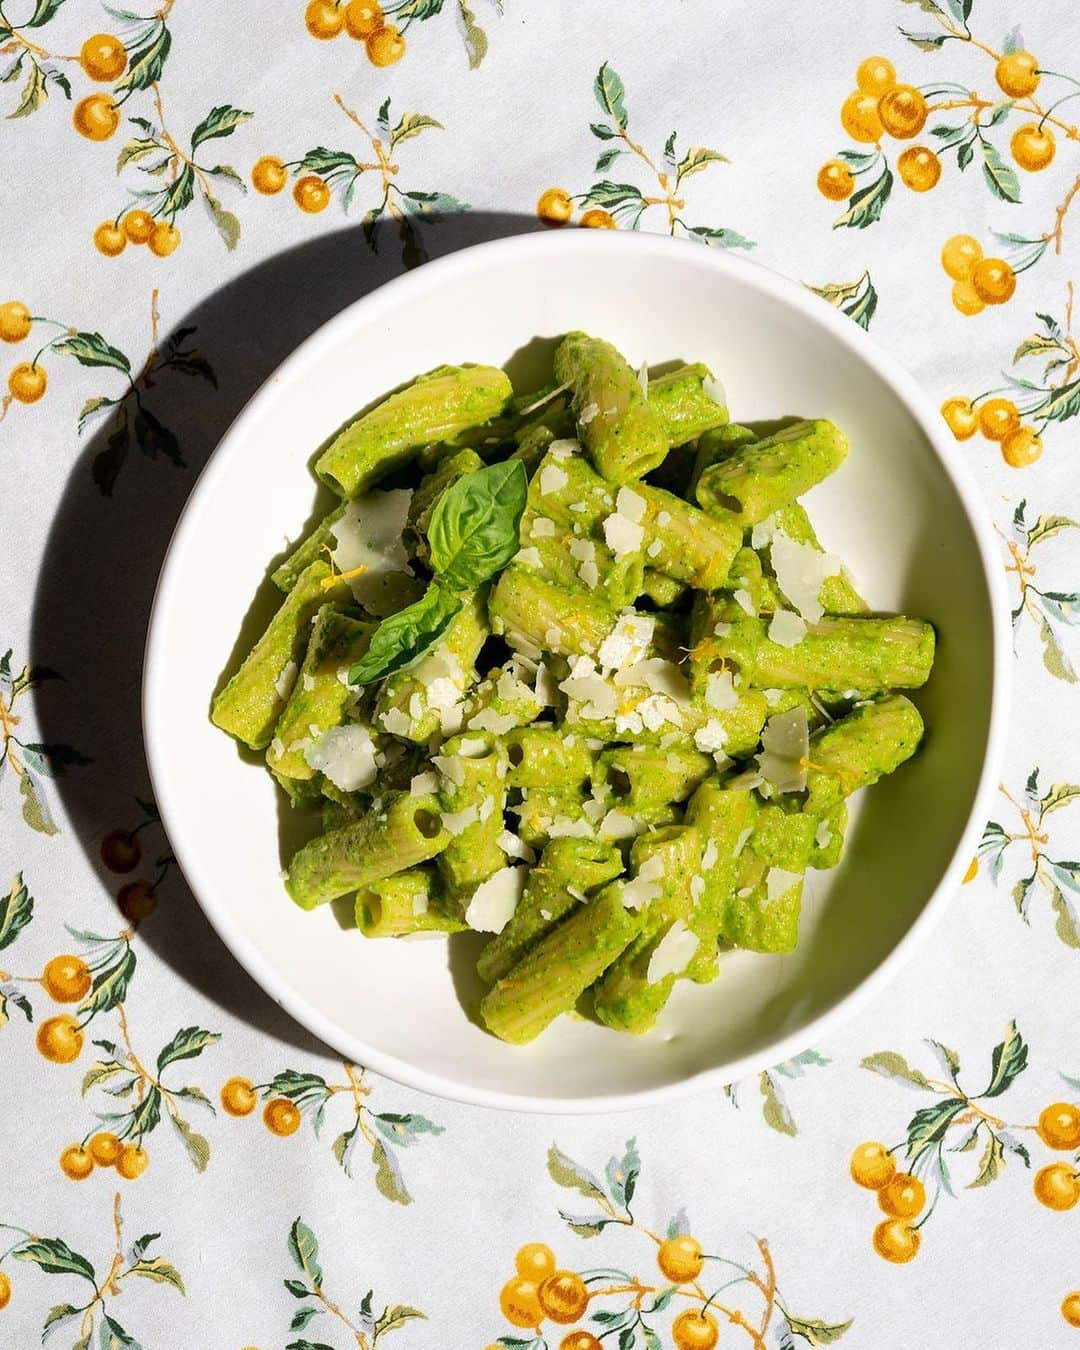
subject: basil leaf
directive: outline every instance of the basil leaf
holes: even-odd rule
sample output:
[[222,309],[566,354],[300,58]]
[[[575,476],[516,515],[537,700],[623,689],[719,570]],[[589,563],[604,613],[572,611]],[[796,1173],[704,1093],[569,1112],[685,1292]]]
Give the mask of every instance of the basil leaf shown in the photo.
[[433,582],[422,597],[413,604],[384,619],[374,633],[367,652],[349,668],[349,683],[356,685],[367,684],[406,669],[417,663],[444,634],[461,607],[461,599]]
[[428,526],[428,539],[431,565],[442,583],[454,590],[471,590],[487,580],[508,563],[519,548],[518,531],[527,496],[527,479],[523,463],[516,460],[496,463],[462,476],[443,493],[433,509]]

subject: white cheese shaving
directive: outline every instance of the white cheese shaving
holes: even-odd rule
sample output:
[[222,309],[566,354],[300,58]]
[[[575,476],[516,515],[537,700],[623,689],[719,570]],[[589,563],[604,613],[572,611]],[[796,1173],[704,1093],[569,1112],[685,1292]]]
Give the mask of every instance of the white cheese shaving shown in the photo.
[[478,821],[479,815],[477,805],[471,804],[456,812],[442,812],[442,823],[449,833],[455,837],[459,835],[466,829]]
[[503,830],[496,840],[497,845],[507,856],[523,860],[528,863],[532,863],[535,859],[535,852],[519,836],[508,830]]
[[274,684],[275,691],[280,699],[288,699],[296,678],[297,668],[295,661],[289,659],[280,672]]
[[529,567],[542,568],[542,559],[538,549],[534,545],[519,549],[519,550],[512,560],[514,562]]
[[595,418],[599,411],[599,405],[595,402],[590,402],[583,407],[579,415],[578,420],[581,424],[586,425]]
[[605,813],[606,809],[606,802],[593,797],[591,797],[582,802],[581,809],[588,820],[595,825]]
[[704,877],[699,875],[691,877],[689,890],[692,898],[695,902],[700,900],[706,889],[706,883]]
[[753,831],[752,827],[748,827],[741,831],[736,841],[733,851],[733,856],[737,858],[740,856],[752,835]]
[[465,913],[465,921],[473,930],[496,933],[501,932],[513,915],[524,889],[528,868],[511,865],[500,869],[480,885],[473,894]]
[[811,622],[819,620],[824,612],[819,600],[819,592],[825,579],[838,574],[842,568],[842,562],[834,556],[821,551],[810,544],[797,543],[781,530],[776,530],[771,543],[770,558],[777,582],[783,593],[803,618]]
[[771,867],[766,878],[766,892],[768,904],[773,904],[789,892],[802,881],[802,875],[779,867]]
[[722,724],[716,719],[711,719],[695,731],[694,736],[695,745],[698,750],[707,753],[717,751],[722,751],[726,742],[726,733]]
[[774,512],[753,526],[751,532],[751,547],[756,550],[764,549],[772,542],[776,527],[776,516]]
[[[569,508],[570,512],[581,513],[588,511],[588,503],[584,501],[578,501],[570,504]],[[580,526],[575,524],[573,529],[579,530]]]
[[552,442],[548,448],[548,456],[561,461],[580,453],[581,447],[580,442],[574,438],[561,438]]
[[755,757],[763,778],[780,793],[800,791],[806,788],[809,747],[809,732],[806,708],[799,706],[788,711],[774,715],[767,720],[762,735],[762,752]]
[[699,937],[689,930],[683,920],[677,918],[657,945],[650,958],[646,974],[647,983],[655,984],[666,978],[683,972],[697,951],[699,944]]
[[412,909],[414,916],[420,916],[427,913],[428,909],[428,898],[426,893],[422,890],[418,890],[413,896]]
[[643,393],[647,396],[649,383],[648,368],[647,362],[643,362],[637,373],[639,385]]
[[459,755],[434,755],[431,761],[442,776],[457,786],[465,785],[465,767]]
[[670,512],[664,509],[658,513],[657,520],[657,525],[662,528],[670,524],[672,519]]
[[605,541],[616,557],[620,558],[640,552],[643,540],[643,527],[624,514],[618,511],[605,517],[603,524]]
[[482,737],[471,738],[463,737],[459,743],[459,753],[465,758],[475,759],[484,756],[489,750],[488,742]]
[[647,556],[654,559],[662,550],[662,541],[658,538],[653,540],[646,550]]
[[725,710],[733,708],[739,703],[739,697],[734,688],[733,674],[728,669],[708,674],[706,684],[705,701],[707,705],[718,710]]
[[713,631],[714,635],[722,638],[729,635],[732,628],[732,624],[728,622],[717,622],[714,626]]
[[305,692],[311,692],[315,687],[316,682],[314,677],[305,673],[302,678],[302,686]]
[[748,591],[744,589],[736,589],[733,594],[733,598],[746,613],[752,617],[756,617],[757,611],[752,597]]
[[787,648],[793,648],[806,636],[807,626],[805,620],[793,611],[785,610],[777,610],[774,614],[768,630],[768,638],[777,645]]
[[368,729],[360,724],[352,723],[328,729],[304,750],[305,762],[313,769],[324,774],[326,778],[343,792],[351,792],[370,785],[376,779],[375,746]]
[[617,670],[643,659],[652,640],[656,622],[650,615],[638,614],[632,610],[625,610],[620,614],[611,632],[602,642],[597,655],[599,663],[604,669]]
[[726,409],[728,405],[725,386],[721,380],[714,376],[710,375],[702,380],[702,391],[710,400]]
[[831,842],[833,837],[833,833],[828,820],[823,817],[818,823],[815,830],[814,841],[818,848],[825,849]]
[[719,851],[715,840],[710,838],[707,842],[702,854],[702,867],[704,871],[709,872],[715,867],[719,857]]
[[560,491],[568,483],[568,477],[564,470],[554,463],[544,464],[539,476],[539,487],[541,495],[546,495]]
[[430,794],[438,791],[438,777],[434,772],[426,771],[417,774],[412,777],[409,787],[410,796],[416,797]]
[[269,748],[272,754],[278,758],[285,754],[286,748],[281,738],[275,736],[271,743]]
[[645,825],[635,817],[626,812],[616,809],[610,809],[604,816],[598,828],[601,838],[611,841],[634,838],[645,830]]
[[557,701],[557,683],[553,674],[544,662],[539,662],[537,669],[534,690],[537,701],[544,707],[554,706]]
[[391,708],[380,714],[380,719],[385,730],[392,734],[405,736],[410,732],[412,724],[408,716],[403,710],[396,708]]
[[552,537],[558,532],[555,521],[545,516],[538,516],[533,519],[529,533],[532,538]]
[[647,508],[647,502],[642,496],[625,485],[618,489],[616,496],[616,512],[636,523],[641,523]]
[[637,871],[636,877],[624,883],[622,894],[623,906],[628,909],[640,909],[661,894],[662,888],[660,882],[664,873],[664,864],[661,855],[654,855],[646,860]]
[[593,834],[593,828],[591,822],[584,817],[574,818],[564,815],[552,818],[547,824],[546,831],[550,838],[591,838]]
[[411,489],[397,489],[389,491],[372,491],[349,503],[341,519],[330,528],[335,544],[332,555],[335,566],[342,574],[364,569],[348,579],[349,586],[356,600],[376,614],[385,612],[400,595],[403,577],[411,575],[407,553],[402,539],[412,495]]
[[492,732],[498,735],[502,735],[517,726],[519,720],[516,714],[510,713],[501,714],[489,706],[470,717],[467,724],[470,730],[483,730]]
[[784,691],[777,689],[767,689],[763,691],[766,704],[771,707],[777,706],[782,699]]

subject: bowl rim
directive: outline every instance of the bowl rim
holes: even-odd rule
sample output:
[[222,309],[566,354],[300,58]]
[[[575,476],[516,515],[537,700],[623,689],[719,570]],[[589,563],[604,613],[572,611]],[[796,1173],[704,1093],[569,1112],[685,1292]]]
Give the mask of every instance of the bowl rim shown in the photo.
[[[1005,579],[987,508],[972,472],[955,456],[935,409],[913,375],[860,327],[799,284],[748,258],[736,258],[696,243],[651,233],[573,230],[522,234],[481,243],[448,254],[387,282],[353,302],[309,335],[266,379],[242,407],[201,470],[184,505],[167,548],[152,603],[144,653],[142,696],[143,731],[151,783],[162,821],[185,880],[213,928],[234,957],[279,1006],[331,1048],[382,1075],[418,1091],[467,1104],[527,1113],[585,1115],[650,1107],[737,1080],[771,1066],[828,1037],[862,1011],[895,977],[939,920],[956,891],[987,814],[1004,749],[1011,690],[1012,654]],[[164,662],[164,616],[179,581],[177,559],[202,499],[212,492],[232,450],[279,383],[313,359],[320,350],[344,340],[359,319],[392,309],[399,299],[434,288],[445,278],[496,262],[559,257],[576,251],[619,250],[645,264],[675,248],[694,250],[696,264],[737,280],[783,303],[857,353],[891,387],[916,420],[959,499],[977,547],[991,612],[992,662],[989,715],[983,763],[969,813],[950,861],[918,916],[888,954],[849,992],[803,1027],[735,1060],[694,1071],[668,1083],[635,1091],[564,1098],[535,1096],[474,1085],[430,1071],[366,1043],[315,1008],[242,932],[202,871],[201,853],[173,824],[173,787],[155,731]]]

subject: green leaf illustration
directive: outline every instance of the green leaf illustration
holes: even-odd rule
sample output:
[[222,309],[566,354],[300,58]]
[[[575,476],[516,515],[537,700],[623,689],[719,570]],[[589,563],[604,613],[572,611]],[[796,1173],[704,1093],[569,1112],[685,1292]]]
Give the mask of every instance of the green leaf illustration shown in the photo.
[[52,1307],[46,1317],[42,1331],[42,1338],[43,1342],[50,1329],[54,1329],[57,1323],[72,1316],[79,1314],[82,1310],[69,1303],[64,1303]]
[[1027,1047],[1016,1027],[1015,1021],[1011,1021],[1008,1025],[1003,1041],[995,1047],[992,1053],[992,1063],[990,1083],[980,1096],[987,1097],[997,1097],[1004,1092],[1027,1066]]
[[180,1272],[168,1261],[160,1257],[147,1260],[143,1259],[137,1260],[130,1268],[129,1273],[155,1282],[168,1284],[174,1287],[182,1294],[187,1294]]
[[309,1321],[323,1312],[322,1308],[316,1305],[306,1305],[295,1312],[290,1323],[290,1330],[303,1330]]
[[685,178],[702,171],[714,163],[730,163],[729,158],[717,151],[704,147],[696,146],[689,149],[676,168],[676,187]]
[[1068,528],[1080,528],[1080,522],[1066,516],[1054,514],[1043,514],[1038,517],[1033,525],[1027,533],[1027,541],[1029,550],[1036,544],[1054,536]]
[[130,1069],[125,1065],[116,1061],[104,1061],[93,1063],[84,1076],[81,1088],[81,1093],[84,1097],[88,1091],[95,1086],[121,1073],[131,1073]]
[[411,1204],[412,1198],[406,1187],[401,1170],[393,1151],[387,1149],[381,1140],[376,1138],[372,1142],[371,1157],[376,1169],[375,1182],[377,1188],[387,1199],[403,1205]]
[[914,32],[900,27],[898,31],[910,42],[922,50],[928,51],[937,49],[950,39],[951,34],[923,30]]
[[915,1113],[908,1125],[907,1156],[914,1164],[944,1138],[954,1118],[967,1108],[965,1100],[951,1098],[920,1109]]
[[131,1132],[136,1138],[141,1140],[142,1136],[152,1132],[156,1127],[160,1120],[161,1093],[157,1087],[151,1087],[145,1096],[130,1113]]
[[297,1217],[290,1229],[288,1241],[289,1251],[295,1262],[317,1289],[321,1288],[323,1276],[318,1259],[319,1250],[317,1240],[312,1230]]
[[351,173],[358,171],[358,164],[354,156],[348,152],[340,150],[333,150],[318,146],[306,153],[298,166],[298,171],[314,173],[327,179],[344,171]]
[[999,1176],[1005,1165],[1004,1150],[1000,1140],[993,1130],[988,1129],[986,1145],[980,1161],[978,1173],[968,1188],[978,1188],[989,1184]]
[[402,202],[408,212],[413,215],[436,218],[448,214],[463,212],[469,209],[468,205],[449,194],[438,192],[407,191],[402,194]]
[[1080,379],[1077,379],[1050,393],[1044,401],[1031,411],[1039,416],[1048,420],[1064,421],[1080,413]]
[[209,1161],[210,1149],[208,1141],[194,1130],[186,1120],[170,1111],[169,1118],[173,1126],[183,1143],[190,1159],[197,1172],[201,1173],[205,1171]]
[[327,1094],[327,1084],[325,1079],[318,1075],[291,1070],[286,1070],[275,1075],[268,1085],[268,1096],[286,1096],[298,1102],[305,1097],[314,1099]]
[[29,827],[39,833],[49,836],[56,835],[58,831],[39,786],[28,771],[20,779],[20,794],[22,798],[22,817]]
[[130,53],[128,69],[124,77],[116,86],[116,93],[145,89],[159,80],[171,46],[171,35],[165,23],[159,20],[151,29],[146,38]]
[[110,345],[99,333],[93,332],[88,333],[80,332],[64,338],[53,345],[53,350],[59,354],[74,356],[81,365],[91,367],[112,367],[130,375],[131,366],[128,358],[116,348]]
[[20,872],[15,875],[6,896],[0,895],[0,950],[10,945],[33,918],[34,902]]
[[909,1066],[904,1057],[894,1052],[880,1052],[864,1058],[861,1062],[863,1067],[895,1082],[900,1082],[916,1088],[930,1088],[930,1083],[920,1071]]
[[240,110],[229,105],[221,105],[213,108],[204,120],[198,124],[192,133],[190,144],[193,152],[201,144],[211,139],[230,136],[237,126],[253,117],[253,113]]
[[92,1014],[110,1010],[123,1000],[137,964],[135,954],[130,945],[124,944],[122,953],[117,961],[99,970],[95,976],[90,995],[79,1007],[79,1015]]
[[296,1298],[305,1298],[312,1295],[312,1290],[301,1282],[293,1279],[286,1279],[283,1282],[287,1290]]
[[990,141],[980,135],[979,142],[983,157],[983,166],[984,176],[992,192],[1001,199],[1013,203],[1020,202],[1020,187],[1018,178],[1012,167],[1002,159],[1000,154]]
[[363,685],[410,668],[421,660],[428,650],[438,642],[460,610],[461,599],[432,582],[420,600],[383,620],[373,635],[368,650],[360,660],[353,663],[349,670],[349,683]]
[[886,166],[879,177],[853,195],[846,210],[833,223],[833,228],[865,228],[880,219],[884,207],[891,193],[893,182],[893,175]]
[[1055,931],[1059,939],[1067,946],[1080,949],[1080,924],[1076,914],[1061,889],[1055,886],[1051,894],[1051,906],[1056,918]]
[[961,1069],[961,1061],[957,1052],[939,1041],[930,1038],[927,1043],[933,1048],[940,1058],[951,1078],[955,1081]]
[[178,1031],[171,1041],[159,1052],[157,1059],[157,1069],[159,1075],[167,1065],[182,1060],[197,1057],[208,1046],[220,1041],[220,1034],[192,1026]]
[[377,1342],[379,1337],[387,1332],[401,1327],[406,1321],[420,1319],[426,1320],[426,1314],[417,1309],[407,1305],[392,1304],[387,1306],[375,1323],[373,1331],[373,1339]]
[[624,131],[628,124],[628,115],[624,104],[625,90],[621,78],[605,61],[597,73],[594,85],[594,93],[600,106],[616,123]]
[[187,375],[204,379],[216,388],[217,384],[217,377],[207,357],[199,351],[192,351],[184,352],[178,351],[171,354],[164,363],[167,368]]
[[190,165],[186,165],[166,192],[158,212],[163,217],[167,217],[171,220],[193,201],[195,180],[194,171]]
[[788,1106],[770,1074],[763,1071],[759,1076],[759,1085],[762,1098],[762,1114],[765,1121],[771,1128],[783,1134],[793,1137],[797,1134],[797,1126]]
[[219,200],[204,190],[202,196],[207,211],[214,225],[229,251],[235,250],[240,236],[241,229],[240,222],[235,214],[223,208]]
[[818,1319],[805,1319],[795,1317],[788,1313],[784,1315],[791,1331],[804,1339],[813,1347],[835,1344],[853,1324],[854,1318],[840,1324],[829,1324]]
[[78,422],[78,430],[82,432],[86,422],[92,415],[104,408],[114,406],[119,400],[100,396],[87,399],[80,412]]
[[99,1344],[101,1350],[143,1350],[136,1339],[130,1336],[120,1324],[107,1314],[103,1313],[103,1320]]
[[47,97],[47,85],[45,72],[32,60],[28,63],[27,78],[22,90],[18,106],[9,116],[10,121],[30,115],[44,104]]
[[525,505],[528,483],[524,465],[521,461],[504,461],[464,474],[440,496],[430,517],[428,532],[431,565],[441,583],[452,590],[465,591],[476,588],[506,566],[519,547],[519,524]]
[[582,205],[609,208],[616,208],[630,203],[639,204],[643,202],[643,195],[638,187],[632,184],[613,182],[609,180],[602,180],[591,187],[582,200]]
[[459,8],[459,18],[470,70],[478,68],[488,51],[488,39],[483,29],[477,25],[474,13],[469,9],[464,0],[458,0]]
[[429,116],[417,113],[406,113],[401,118],[390,134],[389,147],[391,151],[401,142],[418,135],[427,128],[443,129],[443,124]]
[[96,1286],[96,1277],[93,1265],[84,1257],[71,1249],[59,1238],[34,1238],[20,1245],[13,1253],[17,1259],[34,1263],[43,1271],[50,1274],[77,1274]]
[[49,22],[65,2],[65,0],[38,0],[35,9],[26,26],[33,27],[40,27]]
[[577,1191],[584,1197],[605,1201],[607,1197],[599,1181],[591,1172],[581,1167],[552,1144],[547,1156],[547,1169],[553,1180],[559,1186]]
[[149,155],[160,152],[166,149],[160,142],[153,138],[136,138],[127,142],[121,149],[118,155],[116,167],[116,172],[120,173],[127,163],[141,159]]
[[1055,633],[1047,617],[1043,614],[1040,618],[1040,635],[1044,665],[1051,675],[1066,682],[1073,683],[1077,682],[1077,674],[1059,644]]
[[641,1165],[635,1139],[630,1139],[626,1144],[623,1154],[610,1159],[605,1170],[605,1174],[611,1197],[619,1208],[626,1209],[632,1201]]

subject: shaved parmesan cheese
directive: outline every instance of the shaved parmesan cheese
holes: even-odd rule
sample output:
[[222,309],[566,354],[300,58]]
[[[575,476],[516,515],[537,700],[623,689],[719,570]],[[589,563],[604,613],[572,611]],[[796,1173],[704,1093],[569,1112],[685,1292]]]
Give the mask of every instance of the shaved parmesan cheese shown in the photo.
[[286,752],[286,748],[281,738],[275,736],[271,743],[269,748],[272,754],[276,757],[281,757]]
[[694,741],[697,749],[705,753],[717,751],[722,751],[726,742],[726,733],[722,724],[716,719],[710,719],[694,733]]
[[665,509],[659,512],[657,518],[657,525],[662,528],[670,524],[672,519],[670,512]]
[[560,491],[568,483],[568,476],[557,464],[549,463],[544,465],[539,476],[539,486],[541,495],[546,495]]
[[313,769],[324,774],[326,778],[343,792],[351,792],[370,785],[376,779],[375,747],[368,729],[360,724],[352,723],[328,729],[304,750],[305,762]]
[[485,796],[479,807],[479,818],[480,822],[486,822],[493,814],[495,807],[495,801],[493,796],[489,794]]
[[643,393],[647,395],[649,382],[648,371],[648,363],[644,361],[638,371],[638,381]]
[[605,814],[606,810],[606,803],[593,797],[591,797],[582,802],[581,810],[588,820],[595,825]]
[[655,558],[662,550],[662,541],[658,538],[653,540],[646,551],[647,555],[651,558]]
[[717,622],[714,627],[713,631],[715,636],[723,638],[729,635],[732,628],[732,624],[728,622]]
[[[570,504],[569,510],[576,513],[582,513],[588,511],[588,503],[584,501],[578,501]],[[576,523],[573,528],[578,531],[581,527]]]
[[585,817],[573,818],[563,815],[551,819],[547,824],[546,831],[550,838],[591,838],[593,834],[593,829],[591,824]]
[[655,984],[666,978],[682,973],[697,951],[699,944],[699,937],[689,930],[683,920],[677,918],[657,945],[652,954],[647,968],[646,979],[649,984]]
[[580,442],[574,438],[561,438],[552,442],[548,448],[548,456],[561,461],[580,453],[581,447]]
[[728,405],[725,386],[722,381],[710,374],[702,380],[702,391],[710,400],[726,409]]
[[568,544],[568,551],[573,558],[578,561],[585,561],[595,557],[596,545],[592,541],[576,538]]
[[662,893],[660,882],[664,872],[663,858],[659,855],[655,855],[646,860],[638,870],[635,877],[623,885],[622,900],[625,908],[637,910],[649,903]]
[[806,788],[809,747],[809,733],[806,709],[800,706],[786,712],[774,715],[766,722],[762,737],[763,750],[755,757],[763,778],[780,793],[800,791]]
[[465,921],[473,930],[496,933],[501,932],[513,915],[523,891],[528,868],[512,865],[500,869],[480,885],[473,894],[465,913]]
[[599,405],[595,402],[590,402],[583,407],[579,415],[578,420],[581,424],[586,425],[594,419],[599,411]]
[[777,610],[774,614],[768,630],[768,638],[777,645],[787,648],[795,647],[807,633],[807,625],[803,618],[790,610]]
[[751,547],[756,550],[764,549],[772,542],[776,528],[776,514],[772,513],[763,520],[754,525],[751,531]]
[[465,758],[477,758],[482,757],[489,752],[488,742],[482,737],[462,738],[459,744],[459,753]]
[[540,662],[537,669],[534,691],[538,702],[544,707],[554,706],[557,701],[557,684],[553,674],[544,663]]
[[616,512],[636,523],[640,523],[645,515],[647,505],[646,500],[627,486],[621,486],[616,495]]
[[438,778],[436,774],[429,771],[425,771],[413,776],[410,782],[409,789],[410,795],[416,797],[430,794],[436,792],[438,788]]
[[744,589],[739,589],[734,591],[733,598],[746,613],[752,617],[756,617],[757,611],[752,597],[748,591]]
[[555,521],[545,516],[538,516],[532,522],[530,532],[531,537],[537,538],[555,536],[557,529]]
[[707,676],[705,698],[706,704],[718,710],[725,710],[733,708],[738,704],[739,698],[734,688],[733,676],[731,671],[725,670],[711,673]]
[[655,621],[651,616],[637,613],[632,610],[625,610],[620,615],[611,632],[601,644],[598,653],[599,664],[606,669],[617,670],[643,659],[653,638]]
[[407,520],[412,490],[396,489],[389,491],[372,491],[349,503],[341,519],[333,524],[330,532],[334,539],[333,562],[339,572],[357,574],[348,578],[348,583],[356,600],[375,614],[390,613],[401,593],[402,578],[412,575],[402,537]]
[[818,848],[825,849],[831,842],[833,837],[833,833],[828,820],[823,817],[818,823],[815,830],[814,841]]
[[432,762],[443,777],[457,786],[463,786],[465,781],[465,769],[462,759],[459,755],[433,755]]
[[497,845],[507,856],[520,859],[529,863],[535,860],[535,851],[521,840],[519,836],[508,830],[503,830],[496,840]]
[[707,842],[702,854],[702,869],[707,872],[712,870],[716,865],[719,855],[718,847],[715,840],[710,838]]
[[773,904],[802,882],[802,875],[779,867],[770,867],[766,879],[766,885],[767,903]]
[[296,679],[297,667],[295,661],[289,660],[281,670],[274,685],[278,697],[284,700],[288,698]]
[[780,530],[774,533],[770,550],[771,563],[780,589],[803,618],[811,622],[819,620],[824,612],[819,600],[819,593],[825,578],[839,574],[843,566],[839,559],[808,544],[798,543]]
[[706,889],[706,883],[704,877],[699,875],[694,875],[690,881],[690,892],[692,899],[696,902],[700,900]]
[[571,698],[588,706],[582,710],[582,716],[590,716],[600,719],[614,715],[617,707],[616,693],[613,687],[597,670],[592,660],[586,656],[573,659],[570,675],[557,686]]
[[302,678],[302,686],[305,692],[310,692],[315,688],[316,680],[309,674],[304,674]]
[[732,855],[736,858],[740,856],[753,833],[752,827],[748,827],[739,833]]
[[412,908],[413,916],[420,916],[428,912],[428,898],[425,892],[419,890],[413,895]]
[[605,541],[616,557],[620,558],[641,551],[643,539],[643,527],[623,513],[617,511],[604,518],[603,525]]
[[634,838],[645,830],[645,825],[635,817],[626,812],[616,809],[608,810],[599,825],[599,833],[601,838],[611,841]]
[[784,691],[777,689],[767,689],[763,691],[765,700],[768,706],[773,707],[777,706],[782,699]]
[[501,736],[518,725],[519,718],[513,713],[500,714],[491,707],[480,710],[469,719],[467,724],[470,730],[486,730]]
[[511,561],[529,567],[542,568],[542,558],[537,548],[533,546],[520,549]]
[[386,731],[396,735],[407,735],[411,729],[412,724],[408,716],[402,709],[391,708],[380,714],[380,719]]

